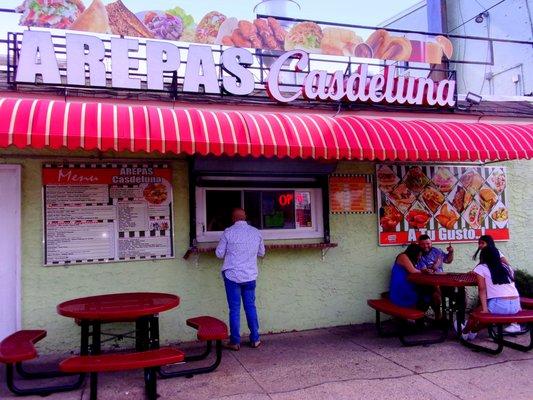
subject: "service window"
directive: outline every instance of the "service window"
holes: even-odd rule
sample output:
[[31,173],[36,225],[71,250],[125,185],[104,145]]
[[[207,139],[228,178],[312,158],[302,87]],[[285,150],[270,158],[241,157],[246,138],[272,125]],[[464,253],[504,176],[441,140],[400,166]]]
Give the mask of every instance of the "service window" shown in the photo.
[[262,188],[196,187],[196,238],[198,242],[209,242],[218,241],[224,229],[232,225],[231,213],[234,208],[239,207],[246,209],[248,223],[261,230],[265,239],[289,239],[320,238],[324,236],[323,222],[322,193],[321,188]]

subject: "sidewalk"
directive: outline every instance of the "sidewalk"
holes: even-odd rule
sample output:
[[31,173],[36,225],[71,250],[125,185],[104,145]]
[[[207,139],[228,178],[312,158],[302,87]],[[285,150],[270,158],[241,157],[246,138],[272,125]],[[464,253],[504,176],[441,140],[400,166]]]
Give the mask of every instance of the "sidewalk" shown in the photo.
[[[256,350],[243,346],[239,352],[225,350],[220,367],[213,373],[196,376],[190,379],[180,378],[158,381],[159,400],[201,400],[205,399],[252,400],[285,400],[406,399],[413,400],[444,399],[500,399],[510,397],[514,400],[530,400],[533,396],[533,352],[525,353],[506,348],[498,357],[473,352],[452,339],[426,347],[402,347],[397,338],[378,338],[372,325],[357,325],[262,336],[263,345]],[[99,400],[142,400],[144,388],[141,370],[129,372],[101,374],[99,381]],[[80,391],[50,395],[47,400],[89,400],[89,391],[86,383]],[[16,399],[6,389],[2,368],[0,399]],[[40,397],[24,397],[29,400],[43,399]],[[521,341],[527,340],[529,335],[522,335]]]

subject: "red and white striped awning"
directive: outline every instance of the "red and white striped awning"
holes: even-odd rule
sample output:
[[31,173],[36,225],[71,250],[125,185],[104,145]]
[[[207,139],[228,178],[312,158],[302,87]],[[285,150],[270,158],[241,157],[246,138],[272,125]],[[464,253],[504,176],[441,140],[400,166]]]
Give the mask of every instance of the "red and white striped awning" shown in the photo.
[[85,103],[40,99],[0,98],[0,149],[8,146],[58,149],[62,148],[109,151],[153,152],[183,154],[260,156],[322,159],[428,161],[475,161],[529,159],[533,157],[533,125],[444,122],[430,122],[422,120],[369,119],[353,116],[341,116],[333,117],[317,114],[272,113],[163,108],[152,106],[131,106],[92,102]]

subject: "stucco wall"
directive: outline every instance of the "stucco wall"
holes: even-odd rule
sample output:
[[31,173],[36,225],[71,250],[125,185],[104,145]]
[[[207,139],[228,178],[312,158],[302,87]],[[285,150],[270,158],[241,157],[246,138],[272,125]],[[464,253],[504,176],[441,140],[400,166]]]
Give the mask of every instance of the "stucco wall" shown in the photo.
[[[23,193],[22,218],[22,297],[23,327],[48,329],[48,337],[43,343],[43,352],[74,350],[78,347],[79,329],[70,319],[59,316],[54,309],[62,301],[82,296],[114,292],[137,291],[159,291],[179,294],[182,300],[180,307],[160,315],[162,341],[194,340],[194,332],[184,324],[190,316],[209,314],[226,320],[227,314],[223,286],[218,272],[219,262],[211,255],[200,255],[198,265],[193,257],[186,262],[182,257],[188,245],[189,219],[187,181],[187,163],[181,159],[173,161],[175,233],[176,258],[172,260],[85,265],[46,268],[42,266],[41,164],[48,159],[8,158],[3,151],[0,162],[22,164]],[[276,332],[373,321],[373,313],[366,305],[366,299],[376,296],[388,286],[390,262],[400,249],[396,247],[378,247],[376,215],[334,215],[330,217],[332,241],[339,243],[339,247],[329,250],[323,262],[319,250],[272,250],[260,264],[257,298],[262,332]],[[527,251],[533,212],[529,203],[533,200],[533,190],[530,185],[533,177],[533,161],[501,163],[508,166],[511,216],[512,222],[512,241],[499,245],[515,266],[533,271]],[[470,258],[475,248],[474,244],[456,245],[456,260],[449,269],[463,271],[471,268],[473,263]],[[337,168],[343,172],[374,172],[373,163],[343,163]]]

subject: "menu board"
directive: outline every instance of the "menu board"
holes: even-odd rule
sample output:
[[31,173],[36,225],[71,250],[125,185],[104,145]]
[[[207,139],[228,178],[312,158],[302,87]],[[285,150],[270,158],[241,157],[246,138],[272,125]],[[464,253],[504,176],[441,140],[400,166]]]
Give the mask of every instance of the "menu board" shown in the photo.
[[113,262],[148,259],[173,258],[172,187],[172,171],[168,166],[151,164],[48,164],[43,166],[44,230],[44,266],[86,263]]
[[505,167],[495,166],[450,166],[428,165],[381,165],[377,164],[377,186],[379,217],[378,221],[380,245],[401,245],[416,240],[420,234],[428,234],[433,242],[474,242],[482,235],[490,235],[496,240],[509,240],[509,224],[508,199],[506,194],[507,178]]
[[329,179],[330,203],[330,212],[339,214],[346,213],[374,213],[374,204],[372,182],[372,175],[332,175]]

